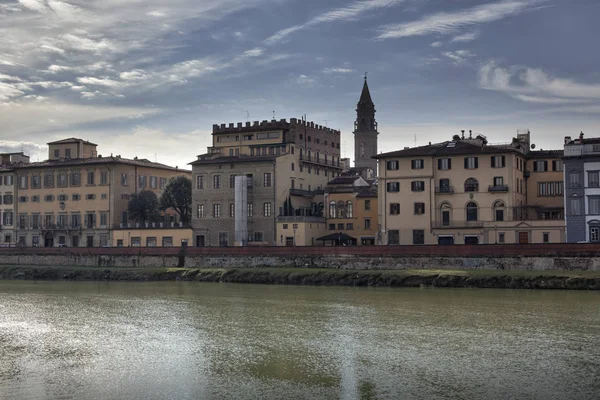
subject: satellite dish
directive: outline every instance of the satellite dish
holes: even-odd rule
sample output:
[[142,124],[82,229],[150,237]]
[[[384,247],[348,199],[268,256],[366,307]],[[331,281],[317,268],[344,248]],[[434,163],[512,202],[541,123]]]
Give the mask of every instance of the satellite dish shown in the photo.
[[531,149],[535,149],[536,147],[536,145],[535,144],[531,144]]

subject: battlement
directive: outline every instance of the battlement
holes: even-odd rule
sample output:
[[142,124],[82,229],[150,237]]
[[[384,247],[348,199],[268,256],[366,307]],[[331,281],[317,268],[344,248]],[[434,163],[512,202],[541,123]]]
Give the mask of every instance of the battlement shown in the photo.
[[340,131],[331,128],[316,124],[312,121],[304,121],[300,118],[290,118],[289,123],[285,118],[278,120],[268,120],[231,123],[213,124],[213,134],[234,133],[254,132],[272,130],[289,130],[293,127],[302,126],[309,128],[320,130],[327,133],[336,134],[340,135]]

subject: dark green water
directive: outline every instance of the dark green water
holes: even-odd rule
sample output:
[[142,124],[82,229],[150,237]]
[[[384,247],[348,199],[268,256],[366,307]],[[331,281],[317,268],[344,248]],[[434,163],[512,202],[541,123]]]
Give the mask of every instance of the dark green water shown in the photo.
[[305,287],[188,283],[121,283],[0,281],[0,399],[435,399],[600,399],[600,292],[454,289],[408,289]]

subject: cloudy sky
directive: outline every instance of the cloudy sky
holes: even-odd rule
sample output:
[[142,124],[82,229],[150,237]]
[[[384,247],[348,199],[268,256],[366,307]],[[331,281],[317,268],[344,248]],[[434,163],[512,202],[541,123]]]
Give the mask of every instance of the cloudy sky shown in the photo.
[[26,150],[35,160],[47,157],[45,142],[74,135],[98,143],[101,154],[143,157],[181,167],[207,149],[212,124],[267,119],[307,116],[310,121],[343,130],[343,153],[353,155],[352,127],[364,73],[368,71],[369,83],[378,114],[381,150],[390,151],[417,144],[446,140],[463,128],[487,135],[491,142],[508,142],[518,129],[530,129],[537,148],[561,148],[563,136],[585,131],[588,136],[600,136],[600,52],[593,50],[598,46],[600,5],[599,0],[326,0],[0,0],[0,150]]

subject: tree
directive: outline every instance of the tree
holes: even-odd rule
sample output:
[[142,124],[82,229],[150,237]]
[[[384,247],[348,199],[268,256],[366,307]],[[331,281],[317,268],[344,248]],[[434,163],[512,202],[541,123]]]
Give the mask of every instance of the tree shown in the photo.
[[184,176],[179,176],[170,179],[161,195],[160,202],[160,209],[163,210],[172,209],[179,214],[181,221],[185,224],[189,223],[192,213],[191,209],[192,201],[192,183],[190,179]]
[[159,206],[158,199],[155,193],[149,190],[143,190],[136,194],[132,194],[131,198],[128,204],[128,210],[130,218],[134,221],[141,223],[148,222],[156,218],[159,213]]

